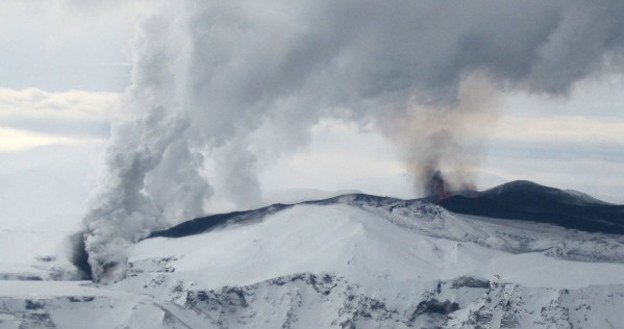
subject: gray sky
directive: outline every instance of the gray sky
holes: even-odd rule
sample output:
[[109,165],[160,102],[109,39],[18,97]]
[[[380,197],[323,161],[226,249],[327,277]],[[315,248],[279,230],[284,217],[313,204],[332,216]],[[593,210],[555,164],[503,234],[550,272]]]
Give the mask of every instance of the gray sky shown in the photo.
[[[25,172],[38,167],[38,180],[72,176],[67,198],[84,203],[89,184],[103,166],[92,149],[102,149],[110,136],[111,121],[120,120],[133,111],[124,108],[123,92],[131,83],[131,59],[129,42],[137,30],[137,24],[165,5],[144,1],[122,2],[34,1],[5,1],[0,6],[0,125],[0,181],[31,180]],[[497,90],[497,117],[478,129],[485,130],[477,172],[477,186],[484,188],[512,179],[531,179],[543,184],[579,189],[610,200],[624,202],[624,176],[621,168],[624,161],[624,78],[617,58],[613,59],[614,64],[588,67],[582,78],[570,80],[565,74],[578,74],[573,68],[563,70],[546,59],[530,74],[519,64],[510,72],[504,71],[506,58],[525,51],[521,42],[510,42],[510,52],[476,54],[467,64],[484,66],[495,76],[512,78],[495,78],[494,82],[517,84],[521,87]],[[279,192],[287,189],[354,190],[405,197],[417,196],[412,175],[405,166],[401,147],[389,140],[385,134],[365,123],[353,123],[347,118],[314,119],[289,116],[289,112],[269,112],[275,121],[253,128],[257,132],[240,141],[251,148],[258,182],[266,201],[285,196]],[[318,29],[302,28],[301,41],[327,49],[327,53],[304,52],[292,59],[294,64],[312,68],[295,73],[309,76],[326,68],[319,60],[345,60],[379,40],[385,41],[357,63],[350,61],[336,78],[352,86],[346,93],[378,100],[371,86],[351,80],[369,76],[347,74],[376,61],[375,50],[400,49],[392,39],[410,36],[374,35],[393,32],[392,26],[360,35],[365,43],[347,49],[344,57],[332,57],[333,46],[358,31],[339,36],[319,29],[333,29],[334,17],[317,16],[321,25]],[[217,20],[247,19],[246,23],[279,30],[281,24],[295,28],[309,20],[285,21],[278,7],[256,8],[250,3],[240,2],[248,9],[211,7],[215,11],[224,13]],[[230,76],[241,73],[230,67],[216,73],[224,75],[220,89],[207,89],[207,93],[221,91],[237,96],[261,95],[281,95],[284,81],[269,81],[260,85],[262,92],[234,93],[227,88],[248,87]],[[453,86],[453,73],[431,70],[421,83],[421,71],[407,72],[405,77],[418,76],[413,86],[426,91],[430,97],[447,97],[435,94]],[[12,191],[2,191],[0,202],[15,208],[15,214],[32,202],[53,203],[63,196],[43,192],[37,201],[12,182]],[[214,197],[207,204],[211,211],[240,206],[226,190],[229,182],[213,178]],[[434,59],[445,54],[443,39],[452,36],[455,31],[429,30],[423,36],[432,46]],[[280,120],[293,122],[293,129],[306,129],[305,141],[289,143],[281,129],[270,129]],[[568,43],[584,51],[564,65],[583,67],[594,55],[593,45]],[[599,21],[606,13],[588,11],[589,22],[600,26],[584,26],[590,38],[609,26]],[[314,81],[301,82],[298,76],[283,75],[292,85],[307,84],[302,93],[322,85]],[[219,106],[242,106],[226,98],[197,100]],[[221,171],[219,160],[208,158],[205,163],[205,174],[211,177],[211,170]],[[544,52],[565,53],[566,48],[553,42]],[[494,17],[464,9],[477,22]],[[208,122],[224,119],[225,126],[230,118],[212,115],[199,118]],[[261,143],[275,144],[279,140],[288,152],[280,152]],[[404,62],[407,55],[389,54],[389,61]],[[432,56],[425,51],[405,48],[406,54]],[[310,5],[310,15],[320,15],[325,8]],[[376,71],[363,70],[357,74],[383,75],[385,67]],[[291,55],[306,48],[293,41]],[[222,47],[216,56],[235,56]],[[391,7],[372,8],[387,11],[386,15],[396,15]],[[399,16],[395,24],[409,22],[408,17]],[[310,101],[299,97],[300,106],[310,106]],[[310,120],[310,126],[297,126],[299,120]],[[244,51],[258,51],[251,41]],[[267,36],[261,31],[248,36],[262,38]],[[62,152],[48,152],[51,147],[66,150]],[[69,157],[74,149],[88,149]],[[244,38],[229,36],[238,42],[246,42]],[[231,156],[225,149],[216,155]],[[550,70],[562,73],[542,76]],[[548,25],[546,19],[533,23]],[[553,95],[535,89],[558,92]],[[369,15],[364,7],[358,14]],[[266,64],[282,65],[277,62],[260,62]],[[48,166],[51,161],[63,166]]]

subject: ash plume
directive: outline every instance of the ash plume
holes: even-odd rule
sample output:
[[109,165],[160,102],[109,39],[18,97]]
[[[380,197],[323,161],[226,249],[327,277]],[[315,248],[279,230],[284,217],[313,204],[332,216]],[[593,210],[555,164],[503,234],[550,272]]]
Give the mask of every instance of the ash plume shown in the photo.
[[[471,171],[479,165],[480,151],[489,126],[495,123],[498,92],[518,89],[530,92],[565,95],[576,81],[621,62],[624,45],[624,3],[618,0],[580,1],[477,1],[454,3],[435,1],[284,1],[210,1],[188,0],[174,3],[141,23],[129,51],[133,60],[132,84],[126,93],[127,118],[115,125],[100,189],[94,196],[91,209],[85,217],[85,244],[95,281],[117,280],[125,275],[125,247],[168,221],[186,219],[203,213],[203,203],[214,193],[204,171],[205,159],[218,157],[213,176],[230,182],[227,193],[242,208],[261,196],[255,169],[257,165],[301,148],[309,138],[309,128],[322,118],[333,117],[374,125],[401,148],[407,166],[417,180],[428,181],[439,169],[448,188],[459,188],[471,184]],[[418,183],[424,190],[428,183]]]
[[393,114],[386,118],[380,130],[400,147],[409,172],[415,177],[416,186],[424,196],[435,196],[439,199],[453,190],[474,190],[474,176],[478,168],[481,158],[483,143],[488,131],[496,122],[500,105],[498,90],[492,81],[482,74],[476,74],[463,78],[457,92],[457,99],[452,104],[420,104],[412,100],[400,115]]

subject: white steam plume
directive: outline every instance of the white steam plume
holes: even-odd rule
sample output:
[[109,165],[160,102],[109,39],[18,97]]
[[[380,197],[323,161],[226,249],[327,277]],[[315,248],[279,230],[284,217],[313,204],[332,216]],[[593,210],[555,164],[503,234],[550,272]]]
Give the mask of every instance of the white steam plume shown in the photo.
[[143,23],[142,33],[133,44],[133,61],[132,84],[126,95],[125,104],[130,111],[128,119],[113,126],[112,139],[107,150],[106,161],[107,172],[102,180],[101,190],[94,196],[90,210],[85,217],[86,226],[85,243],[93,278],[97,281],[112,281],[124,276],[126,269],[125,247],[130,243],[145,236],[151,230],[165,225],[171,217],[188,218],[203,213],[203,200],[212,194],[211,188],[199,174],[203,159],[188,137],[191,116],[183,102],[185,95],[187,52],[183,50],[190,46],[180,35],[168,32],[180,30],[179,21],[166,17],[153,17]]
[[[400,143],[410,168],[449,168],[457,172],[477,164],[479,160],[460,160],[452,155],[465,145],[458,143],[456,132],[479,133],[479,129],[461,129],[489,116],[481,108],[491,108],[497,91],[519,89],[541,93],[566,94],[575,81],[606,68],[608,58],[610,65],[620,65],[624,43],[624,4],[621,0],[575,1],[481,1],[461,2],[388,0],[225,1],[187,0],[142,23],[136,41],[132,44],[133,73],[126,103],[131,118],[115,127],[107,161],[108,176],[87,217],[86,247],[95,280],[114,280],[123,275],[125,265],[124,246],[164,223],[170,216],[192,217],[201,213],[203,201],[213,192],[201,175],[203,156],[219,156],[216,175],[231,182],[228,193],[238,204],[253,203],[260,190],[255,172],[256,161],[265,154],[249,146],[250,137],[263,137],[260,127],[272,126],[271,136],[283,136],[276,144],[264,143],[266,155],[294,150],[307,140],[309,127],[323,117],[332,116],[362,122],[376,122],[381,132]],[[484,91],[477,97],[469,93]]]

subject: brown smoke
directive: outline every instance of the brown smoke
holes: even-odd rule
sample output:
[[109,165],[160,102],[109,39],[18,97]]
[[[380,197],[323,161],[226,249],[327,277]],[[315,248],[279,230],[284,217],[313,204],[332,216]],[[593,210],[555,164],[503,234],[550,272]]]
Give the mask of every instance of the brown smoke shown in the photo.
[[481,74],[472,74],[461,80],[457,101],[450,104],[437,104],[423,105],[415,96],[401,113],[396,113],[382,121],[382,128],[385,134],[398,144],[408,170],[414,178],[417,189],[425,196],[445,197],[450,191],[461,190],[471,190],[475,188],[475,178],[482,156],[483,141],[491,127],[495,124],[498,105],[498,91],[491,81]]
[[447,189],[445,180],[442,174],[439,170],[435,170],[428,180],[424,181],[426,185],[426,190],[430,196],[434,196],[438,202],[439,201],[442,200],[448,196],[449,192]]

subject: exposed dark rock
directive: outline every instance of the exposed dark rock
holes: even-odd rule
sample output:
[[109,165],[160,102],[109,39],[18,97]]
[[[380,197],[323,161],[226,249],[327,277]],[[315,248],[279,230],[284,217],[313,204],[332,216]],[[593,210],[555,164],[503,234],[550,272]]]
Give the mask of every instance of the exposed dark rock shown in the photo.
[[416,308],[413,315],[414,318],[420,315],[428,313],[434,313],[443,315],[447,315],[458,310],[459,308],[459,304],[455,302],[447,301],[449,300],[440,301],[434,298],[432,299],[426,300],[419,303]]
[[75,234],[70,237],[70,242],[72,247],[71,252],[71,256],[70,260],[74,266],[78,269],[81,279],[88,280],[92,280],[92,270],[90,265],[88,261],[88,254],[86,250],[85,240],[85,236],[84,232],[80,232]]
[[441,200],[438,204],[453,212],[486,217],[523,220],[553,224],[569,228],[592,232],[599,232],[613,234],[624,234],[624,206],[609,204],[577,192],[565,191],[527,181],[514,181],[474,195],[457,194]]
[[483,288],[485,289],[490,288],[490,282],[487,280],[477,278],[468,276],[462,276],[452,281],[451,288],[456,289],[465,287],[466,288]]

